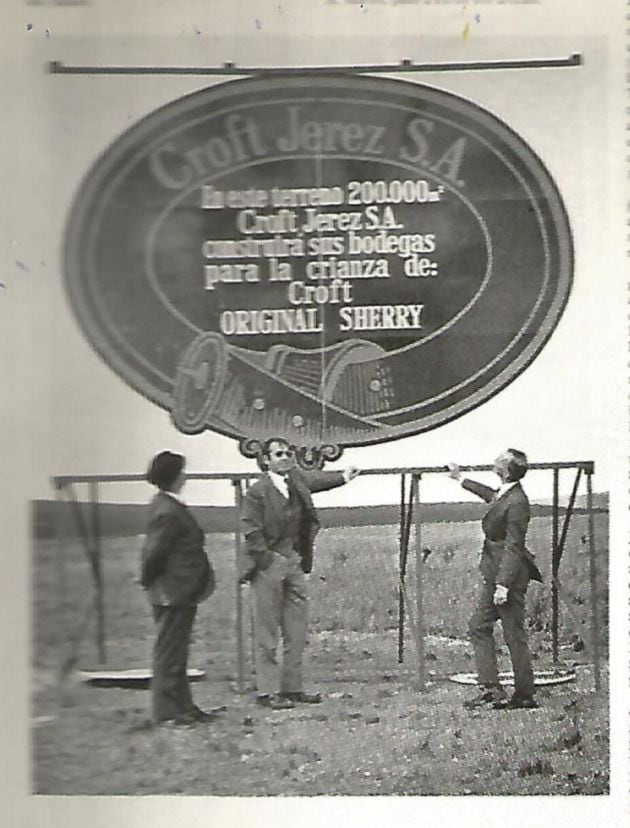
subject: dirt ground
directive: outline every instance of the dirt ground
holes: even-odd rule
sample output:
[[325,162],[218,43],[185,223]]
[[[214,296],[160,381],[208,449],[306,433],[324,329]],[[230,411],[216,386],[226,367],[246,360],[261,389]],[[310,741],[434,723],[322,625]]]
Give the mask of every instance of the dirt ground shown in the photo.
[[[189,666],[204,670],[206,678],[193,684],[194,699],[202,707],[227,706],[218,722],[185,730],[167,726],[145,728],[150,700],[148,690],[89,686],[74,671],[60,684],[58,670],[74,644],[90,601],[89,572],[79,544],[65,545],[61,564],[59,546],[41,543],[35,553],[34,661],[32,718],[33,792],[40,794],[173,795],[221,796],[607,794],[609,746],[607,668],[602,664],[602,689],[596,694],[588,650],[576,644],[575,626],[564,631],[561,650],[565,665],[577,668],[574,683],[539,689],[540,709],[531,711],[466,711],[461,704],[476,690],[449,681],[451,673],[473,671],[471,646],[448,625],[461,626],[469,608],[469,596],[456,593],[452,606],[436,587],[454,565],[463,580],[474,559],[451,563],[449,554],[428,558],[427,575],[437,578],[427,597],[426,688],[419,686],[419,662],[408,630],[403,664],[397,660],[395,530],[379,527],[361,530],[328,530],[324,535],[324,549],[311,580],[311,631],[308,652],[308,688],[322,691],[324,702],[287,711],[266,711],[254,705],[249,637],[245,634],[245,693],[238,693],[236,683],[232,538],[210,535],[208,543],[219,581],[217,593],[199,609]],[[153,630],[149,613],[135,581],[139,538],[107,541],[105,574],[108,599],[107,666],[125,668],[149,666]],[[375,586],[359,588],[347,552],[350,535],[380,568]],[[536,670],[550,669],[548,634],[544,628],[530,630]],[[97,666],[91,626],[78,647],[78,665],[82,670]],[[432,545],[439,552],[460,544],[454,534],[446,545],[442,535]],[[243,587],[245,632],[249,633],[248,590]],[[448,594],[452,597],[454,570],[450,570]],[[501,646],[502,667],[509,667]]]

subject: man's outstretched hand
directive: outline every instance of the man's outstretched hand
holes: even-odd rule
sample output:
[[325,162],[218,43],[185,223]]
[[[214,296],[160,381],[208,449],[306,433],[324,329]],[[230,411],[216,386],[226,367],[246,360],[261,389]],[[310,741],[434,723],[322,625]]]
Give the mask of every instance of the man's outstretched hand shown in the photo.
[[459,481],[461,478],[461,471],[459,465],[451,462],[447,464],[448,472],[449,476],[453,479]]

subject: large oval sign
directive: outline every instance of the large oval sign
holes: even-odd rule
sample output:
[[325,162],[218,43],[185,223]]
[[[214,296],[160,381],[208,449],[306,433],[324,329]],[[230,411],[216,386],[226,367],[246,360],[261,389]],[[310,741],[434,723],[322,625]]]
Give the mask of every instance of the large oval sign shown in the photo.
[[479,405],[514,379],[540,351],[562,314],[572,282],[572,245],[567,219],[558,191],[542,163],[521,138],[494,116],[460,97],[414,83],[365,77],[286,75],[224,83],[175,101],[138,122],[106,151],[83,181],[68,222],[65,253],[66,284],[81,327],[100,354],[133,387],[172,413],[174,424],[187,434],[212,429],[246,441],[282,433],[306,452],[369,444],[429,430]]

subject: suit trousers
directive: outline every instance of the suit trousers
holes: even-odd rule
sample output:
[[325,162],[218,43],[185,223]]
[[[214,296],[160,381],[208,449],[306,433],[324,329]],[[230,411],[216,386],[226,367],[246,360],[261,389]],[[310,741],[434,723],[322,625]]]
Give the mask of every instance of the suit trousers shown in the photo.
[[[303,690],[303,655],[306,644],[308,609],[305,578],[301,568],[300,556],[292,552],[286,557],[275,552],[270,566],[257,572],[252,583],[255,602],[255,668],[258,694],[263,695],[281,692],[299,692]],[[277,654],[280,632],[283,640],[283,656],[281,668],[278,663]]]
[[499,680],[494,635],[494,625],[499,619],[502,623],[504,638],[510,653],[514,675],[514,691],[517,696],[532,696],[534,692],[534,681],[530,655],[525,628],[525,601],[526,587],[510,587],[506,604],[497,606],[492,602],[496,584],[482,578],[479,585],[477,605],[469,623],[469,636],[474,649],[479,684],[484,685],[490,684],[499,685]]
[[160,721],[188,714],[194,708],[187,672],[188,653],[192,628],[197,609],[196,606],[175,607],[171,606],[153,606],[153,615],[158,629],[153,652],[152,709],[154,720]]

